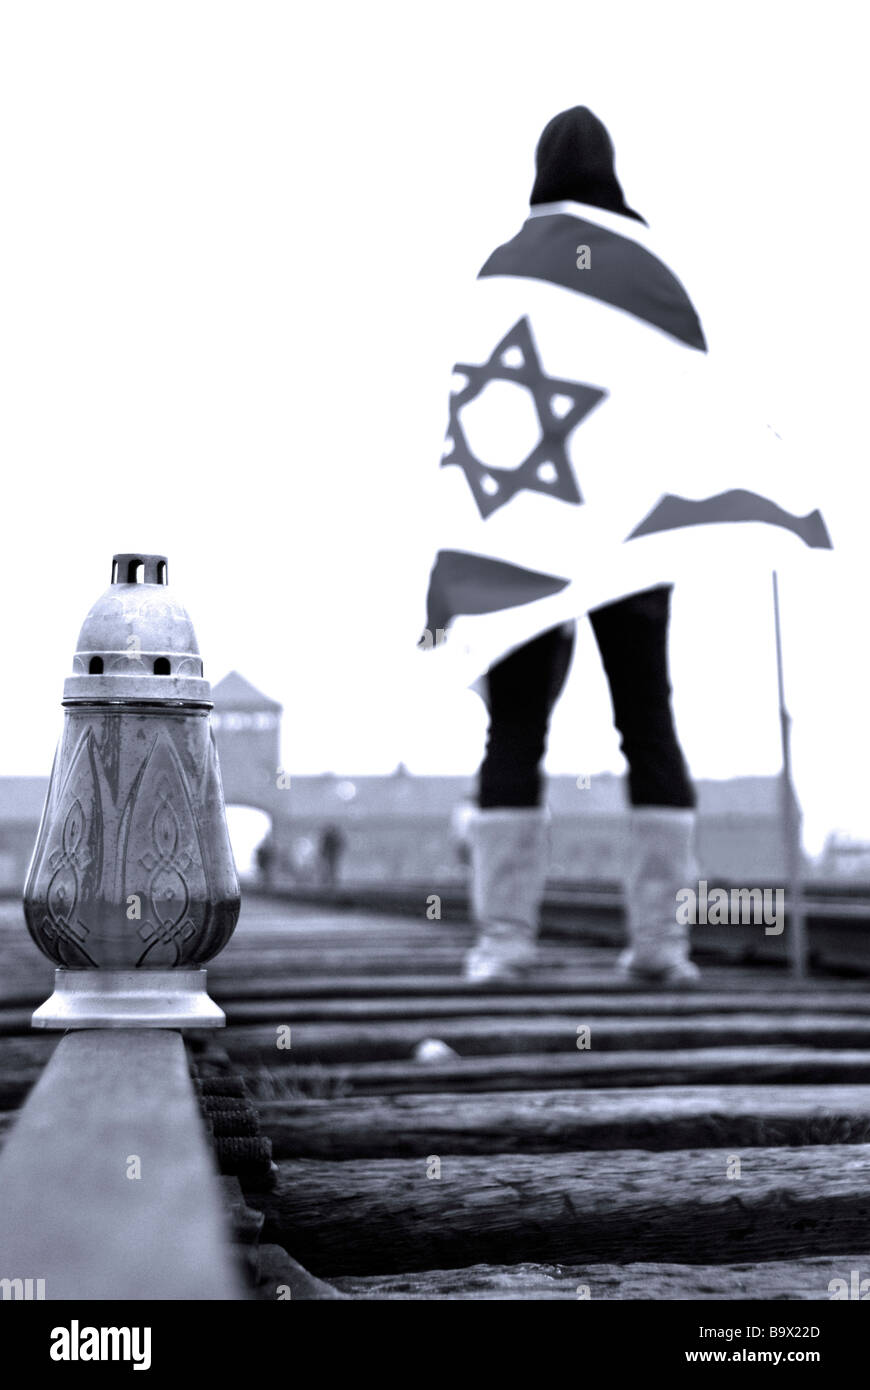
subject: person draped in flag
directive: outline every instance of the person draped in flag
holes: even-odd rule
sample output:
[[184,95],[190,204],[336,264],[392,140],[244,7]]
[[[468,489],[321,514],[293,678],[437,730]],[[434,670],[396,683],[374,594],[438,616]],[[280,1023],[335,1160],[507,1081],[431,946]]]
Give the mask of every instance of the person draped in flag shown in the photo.
[[[793,514],[768,494],[796,496],[768,460],[769,438],[761,453],[725,421],[721,398],[710,394],[697,366],[708,354],[701,323],[685,288],[653,249],[646,221],[625,202],[607,128],[584,106],[554,116],[539,138],[529,216],[518,235],[492,253],[477,277],[477,311],[465,328],[467,349],[455,366],[445,453],[441,461],[443,537],[430,577],[424,647],[453,655],[487,705],[489,721],[475,812],[470,822],[471,899],[478,940],[464,961],[465,977],[481,983],[511,976],[533,964],[548,861],[548,838],[541,769],[552,713],[570,667],[576,619],[588,613],[610,687],[614,719],[628,766],[629,836],[624,878],[628,944],[617,965],[624,977],[672,986],[691,985],[700,977],[689,953],[688,927],[677,921],[677,892],[698,878],[693,853],[696,797],[674,724],[667,660],[671,588],[723,538],[759,543],[769,564],[773,535],[814,549],[831,547],[821,513]],[[769,475],[775,480],[766,494],[755,490]]]

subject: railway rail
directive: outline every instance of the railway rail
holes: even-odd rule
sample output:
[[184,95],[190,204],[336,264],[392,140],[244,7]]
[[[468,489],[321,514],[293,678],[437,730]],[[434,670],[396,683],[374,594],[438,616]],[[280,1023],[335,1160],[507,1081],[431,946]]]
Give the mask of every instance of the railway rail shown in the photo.
[[[285,897],[247,896],[236,935],[209,970],[210,991],[227,1013],[227,1029],[211,1035],[185,1033],[187,1060],[216,1164],[241,1297],[327,1299],[831,1299],[835,1281],[870,1277],[870,999],[862,949],[825,954],[817,918],[810,913],[814,974],[806,982],[790,982],[781,958],[703,946],[704,978],[699,991],[669,993],[621,986],[613,974],[619,908],[564,893],[548,902],[547,922],[564,910],[561,929],[543,938],[541,967],[524,980],[482,991],[459,978],[459,964],[471,934],[448,894],[442,921],[426,920],[426,893],[383,905],[375,913],[359,893],[353,903],[292,903]],[[45,995],[51,976],[22,931],[17,903],[0,910],[0,1166],[20,1124],[21,1106],[47,1064],[74,1039],[31,1034],[29,1009]],[[858,934],[860,914],[838,917]]]

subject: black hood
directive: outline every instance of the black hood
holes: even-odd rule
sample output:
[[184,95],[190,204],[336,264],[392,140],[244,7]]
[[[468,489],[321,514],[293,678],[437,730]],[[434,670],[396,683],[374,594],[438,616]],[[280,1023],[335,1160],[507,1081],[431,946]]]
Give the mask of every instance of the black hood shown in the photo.
[[568,200],[599,207],[644,222],[643,218],[626,204],[614,167],[614,148],[606,127],[587,107],[577,106],[561,113],[551,119],[542,132],[536,151],[536,177],[530,200],[532,205]]

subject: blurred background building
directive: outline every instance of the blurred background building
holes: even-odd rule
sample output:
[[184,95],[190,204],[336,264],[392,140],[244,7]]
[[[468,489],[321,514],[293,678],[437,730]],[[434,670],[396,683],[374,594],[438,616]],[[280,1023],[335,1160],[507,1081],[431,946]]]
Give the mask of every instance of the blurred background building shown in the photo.
[[[243,879],[278,888],[295,884],[459,882],[468,868],[462,825],[473,798],[475,776],[415,776],[401,764],[389,775],[324,774],[295,776],[280,765],[282,705],[259,691],[236,671],[215,685],[213,721],[236,859]],[[700,876],[750,885],[776,882],[785,876],[778,780],[774,775],[698,782],[698,852]],[[616,774],[549,777],[547,798],[551,814],[551,876],[555,879],[611,882],[620,880],[627,824],[624,781]],[[19,892],[23,884],[48,782],[47,777],[0,777],[0,892]],[[830,836],[821,857],[810,867],[814,877],[870,879],[870,845]]]

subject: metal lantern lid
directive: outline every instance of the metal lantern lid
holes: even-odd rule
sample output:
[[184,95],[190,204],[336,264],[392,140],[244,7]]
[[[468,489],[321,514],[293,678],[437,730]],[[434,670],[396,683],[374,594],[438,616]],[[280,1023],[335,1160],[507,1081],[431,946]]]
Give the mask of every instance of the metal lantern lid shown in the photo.
[[113,555],[111,584],[89,611],[79,634],[71,675],[64,684],[64,704],[95,701],[211,704],[210,683],[203,678],[203,666],[194,629],[187,611],[168,588],[168,565],[166,556],[131,552]]

